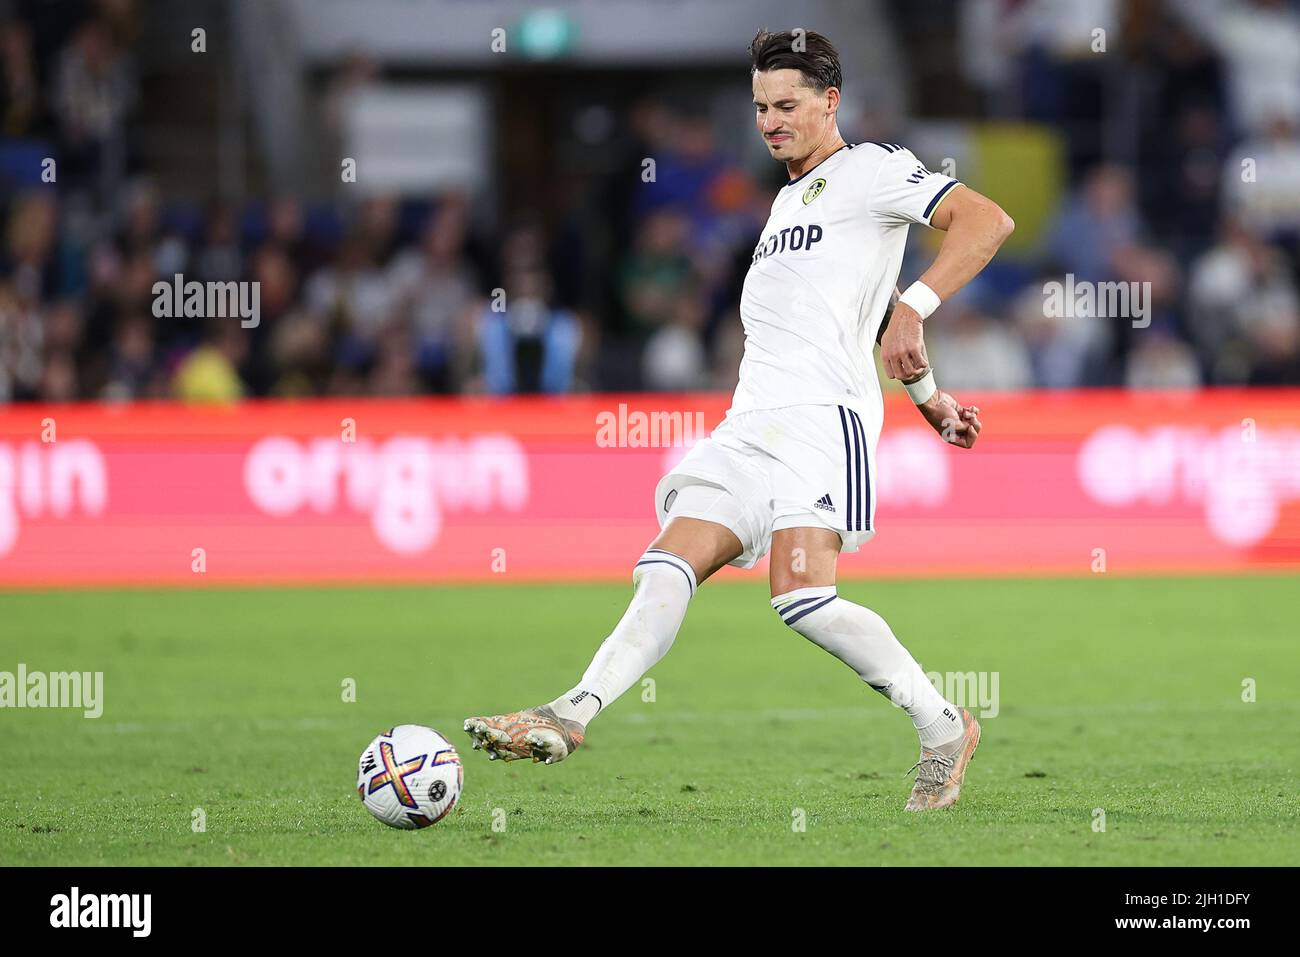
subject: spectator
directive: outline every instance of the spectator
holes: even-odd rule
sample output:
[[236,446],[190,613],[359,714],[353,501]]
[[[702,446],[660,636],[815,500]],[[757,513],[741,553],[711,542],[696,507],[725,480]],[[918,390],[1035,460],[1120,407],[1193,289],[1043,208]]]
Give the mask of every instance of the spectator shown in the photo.
[[1052,229],[1048,243],[1048,252],[1052,261],[1066,273],[1072,273],[1076,280],[1099,282],[1110,279],[1114,276],[1116,253],[1137,241],[1141,228],[1140,216],[1134,203],[1132,176],[1126,169],[1112,165],[1102,165],[1090,170],[1081,187],[1071,196]]
[[0,284],[0,399],[7,401],[32,399],[37,393],[42,375],[42,358],[44,339],[44,326],[36,305],[32,299],[21,295],[19,289],[11,284]]
[[1231,112],[1243,135],[1261,135],[1278,115],[1300,119],[1300,16],[1287,0],[1174,0],[1173,8],[1203,39],[1220,53],[1227,67]]
[[1252,369],[1248,384],[1254,386],[1269,386],[1292,385],[1300,381],[1300,314],[1293,311],[1289,314],[1270,317],[1251,328]]
[[195,258],[194,278],[204,282],[237,280],[242,278],[243,270],[242,254],[239,242],[238,228],[234,211],[226,204],[214,203],[209,207],[206,218],[206,226],[202,244]]
[[491,394],[537,393],[560,394],[571,390],[574,378],[575,364],[581,341],[581,328],[573,314],[550,304],[550,280],[540,269],[525,267],[507,277],[505,309],[497,312],[491,304],[484,307],[479,316],[479,344],[483,367],[483,387]]
[[106,164],[113,162],[120,166],[120,155],[108,155],[109,148],[119,148],[124,119],[135,102],[135,86],[126,58],[115,46],[109,28],[100,20],[91,20],[79,26],[72,41],[60,56],[54,83],[54,103],[66,158],[64,169],[65,182],[80,185],[89,183],[92,177],[105,172],[115,175],[121,171]]
[[477,304],[474,274],[463,255],[466,213],[463,204],[452,202],[443,205],[430,221],[419,247],[400,254],[389,269],[398,313],[409,316],[412,324],[418,371],[435,391],[446,392],[454,389],[466,365],[456,355],[466,338],[465,330],[470,327]]
[[31,32],[22,22],[0,23],[0,117],[0,136],[21,137],[30,134],[38,121],[41,104],[34,63]]
[[1154,333],[1142,337],[1129,355],[1124,385],[1131,389],[1190,389],[1201,385],[1199,369],[1194,352],[1186,343],[1168,334]]
[[152,321],[146,314],[134,314],[117,325],[108,364],[107,380],[101,394],[104,399],[123,401],[147,397],[157,397],[154,382],[156,366]]
[[372,249],[364,235],[354,232],[343,243],[336,260],[317,271],[306,283],[304,297],[308,310],[339,335],[338,361],[352,369],[362,370],[373,360],[376,340],[385,323],[390,319],[396,299],[391,278],[372,257]]
[[956,391],[989,389],[996,390],[1024,389],[1033,386],[1033,372],[1028,351],[1023,342],[1012,330],[981,312],[965,297],[959,296],[945,303],[945,318],[931,337],[934,343],[927,350],[945,388]]
[[76,363],[69,353],[62,351],[53,352],[47,359],[42,370],[38,399],[44,402],[73,402],[78,396],[78,384]]
[[22,299],[34,303],[55,296],[59,291],[58,265],[54,256],[57,236],[57,205],[53,196],[47,192],[33,191],[20,197],[15,204],[6,229],[4,253],[4,268],[14,292]]
[[296,397],[320,395],[328,391],[330,375],[330,358],[329,339],[325,327],[304,312],[297,311],[282,318],[271,327],[270,356],[273,368],[270,390],[271,395],[283,397]]
[[1189,329],[1210,382],[1222,384],[1242,384],[1251,377],[1252,330],[1284,325],[1300,311],[1300,295],[1285,257],[1242,221],[1227,219],[1217,244],[1193,264],[1189,285]]
[[649,389],[662,391],[705,389],[709,376],[707,357],[701,335],[707,316],[707,309],[700,290],[689,290],[676,297],[668,321],[651,335],[643,355],[643,381]]
[[1227,162],[1222,177],[1225,188],[1226,215],[1243,220],[1246,225],[1275,240],[1293,243],[1300,235],[1300,141],[1295,121],[1284,114],[1275,114],[1267,124],[1261,136],[1241,144]]
[[678,298],[694,280],[694,264],[685,250],[689,224],[688,220],[671,207],[654,212],[646,219],[638,233],[634,250],[621,269],[621,295],[631,332],[642,340],[669,321]]
[[162,195],[158,187],[152,180],[136,180],[125,191],[124,221],[119,240],[126,254],[146,253],[152,256],[157,273],[164,278],[188,269],[190,252],[187,241],[175,231],[164,231]]
[[236,401],[245,395],[246,389],[238,370],[247,357],[248,340],[238,321],[229,318],[209,320],[208,333],[203,344],[184,358],[177,369],[173,379],[174,396],[182,401],[195,403],[214,402],[228,403]]
[[1064,278],[1045,273],[1042,283],[1032,283],[1024,288],[1012,302],[1010,312],[1019,335],[1026,348],[1035,386],[1049,388],[1073,388],[1083,384],[1089,355],[1101,352],[1110,341],[1108,325],[1092,316],[1059,315],[1045,308],[1045,287],[1050,282],[1064,283]]
[[1066,145],[1069,167],[1073,175],[1097,163],[1101,158],[1098,131],[1102,123],[1109,78],[1108,65],[1117,52],[1108,45],[1104,48],[1107,56],[1099,56],[1097,42],[1119,43],[1119,4],[1114,0],[1027,0],[1004,21],[1012,32],[1008,45],[1022,49],[1020,87],[1026,116],[1059,128]]
[[367,382],[369,394],[383,396],[408,396],[418,394],[422,389],[416,366],[414,346],[410,332],[405,323],[390,323],[382,329],[376,341],[376,357]]
[[290,259],[297,274],[301,276],[310,275],[322,266],[329,257],[331,250],[325,249],[309,237],[306,228],[306,218],[302,203],[292,196],[278,195],[269,202],[266,214],[266,241],[280,248]]

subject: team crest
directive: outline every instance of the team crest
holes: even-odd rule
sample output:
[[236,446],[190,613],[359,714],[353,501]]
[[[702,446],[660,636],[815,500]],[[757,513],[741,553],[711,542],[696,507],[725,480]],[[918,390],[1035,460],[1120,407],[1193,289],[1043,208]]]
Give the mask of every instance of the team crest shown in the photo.
[[811,183],[803,194],[803,204],[808,205],[821,194],[827,185],[826,180],[822,178],[818,178]]

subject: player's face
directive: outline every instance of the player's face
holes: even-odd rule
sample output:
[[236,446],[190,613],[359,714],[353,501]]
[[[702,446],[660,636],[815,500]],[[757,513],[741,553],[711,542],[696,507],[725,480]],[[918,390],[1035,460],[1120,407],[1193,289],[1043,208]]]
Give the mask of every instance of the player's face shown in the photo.
[[823,140],[834,121],[830,89],[820,93],[805,85],[803,74],[793,68],[753,73],[752,80],[757,128],[774,159],[789,162],[797,161],[811,154]]

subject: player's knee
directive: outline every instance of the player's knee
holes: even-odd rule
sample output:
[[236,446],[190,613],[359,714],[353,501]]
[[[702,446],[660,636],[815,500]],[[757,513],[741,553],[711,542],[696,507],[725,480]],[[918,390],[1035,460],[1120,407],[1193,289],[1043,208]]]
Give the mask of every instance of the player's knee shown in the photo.
[[[828,582],[833,583],[835,577],[809,571],[793,571],[786,568],[782,568],[774,563],[770,572],[770,589],[773,596],[780,596],[803,589],[828,586]],[[835,587],[830,583],[829,587]]]
[[736,496],[726,489],[715,485],[689,484],[665,499],[665,510],[672,514],[662,532],[650,547],[669,551],[689,561],[699,582],[704,581],[724,565],[740,557],[746,551],[742,536],[749,525],[745,507]]
[[785,623],[796,631],[802,633],[804,629],[810,626],[810,619],[815,620],[816,614],[831,605],[838,598],[836,585],[797,588],[773,597],[771,602],[774,609]]
[[660,578],[674,587],[686,586],[689,595],[693,595],[698,585],[696,575],[690,563],[680,556],[668,551],[651,547],[639,558],[633,569],[632,578],[634,588],[639,588],[647,578]]
[[836,567],[841,541],[838,533],[831,530],[807,527],[778,530],[773,534],[769,575],[772,595],[778,596],[802,589],[821,586],[833,585],[836,579]]

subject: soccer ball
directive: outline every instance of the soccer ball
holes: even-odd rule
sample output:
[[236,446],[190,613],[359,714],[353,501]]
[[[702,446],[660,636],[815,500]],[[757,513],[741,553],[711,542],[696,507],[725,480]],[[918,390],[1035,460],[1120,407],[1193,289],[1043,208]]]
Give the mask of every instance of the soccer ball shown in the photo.
[[396,726],[382,733],[373,740],[360,757],[357,785],[357,791],[368,811],[385,824],[402,829],[425,828],[438,822],[455,806],[463,787],[463,767],[455,748],[436,731],[420,725],[406,724]]

